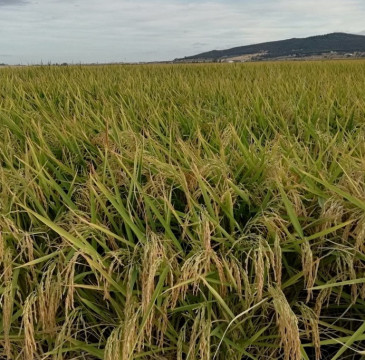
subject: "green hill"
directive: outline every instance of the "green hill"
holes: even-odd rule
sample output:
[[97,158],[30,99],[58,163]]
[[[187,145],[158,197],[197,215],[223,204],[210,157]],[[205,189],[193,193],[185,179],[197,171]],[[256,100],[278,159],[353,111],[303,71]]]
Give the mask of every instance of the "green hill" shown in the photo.
[[360,52],[365,52],[365,36],[342,33],[334,33],[325,35],[315,36],[304,38],[295,38],[284,40],[237,47],[225,50],[215,50],[187,57],[183,59],[176,59],[180,61],[201,59],[204,60],[214,60],[255,54],[262,59],[268,59],[282,57],[304,57],[316,55],[327,54],[334,52],[341,54]]

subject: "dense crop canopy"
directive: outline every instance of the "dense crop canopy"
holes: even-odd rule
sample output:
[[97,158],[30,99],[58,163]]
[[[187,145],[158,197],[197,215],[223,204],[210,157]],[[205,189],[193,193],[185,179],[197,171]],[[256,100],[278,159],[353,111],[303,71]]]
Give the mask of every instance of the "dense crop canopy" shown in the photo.
[[108,360],[157,359],[203,360],[218,359],[320,359],[360,358],[365,344],[365,63],[361,61],[338,62],[77,67],[32,67],[0,69],[0,290],[1,294],[0,357],[11,359],[104,359]]

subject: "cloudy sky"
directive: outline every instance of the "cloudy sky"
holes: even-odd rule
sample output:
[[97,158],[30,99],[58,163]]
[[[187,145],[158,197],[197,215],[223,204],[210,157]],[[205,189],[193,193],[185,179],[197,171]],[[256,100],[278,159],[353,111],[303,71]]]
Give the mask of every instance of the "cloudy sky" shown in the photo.
[[337,31],[355,33],[365,33],[365,0],[186,0],[0,0],[0,63],[16,64],[20,63],[25,64],[54,62],[99,62],[167,60],[214,49],[221,49],[237,46],[292,37],[303,37]]

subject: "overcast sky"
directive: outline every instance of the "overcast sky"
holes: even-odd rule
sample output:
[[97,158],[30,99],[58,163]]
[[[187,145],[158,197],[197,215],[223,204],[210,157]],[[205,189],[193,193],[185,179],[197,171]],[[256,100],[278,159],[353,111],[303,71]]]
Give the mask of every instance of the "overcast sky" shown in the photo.
[[216,49],[221,49],[260,42],[328,33],[337,31],[355,33],[365,32],[365,0],[178,0],[0,0],[0,63],[16,64],[20,63],[25,64],[54,62],[103,62],[167,60]]

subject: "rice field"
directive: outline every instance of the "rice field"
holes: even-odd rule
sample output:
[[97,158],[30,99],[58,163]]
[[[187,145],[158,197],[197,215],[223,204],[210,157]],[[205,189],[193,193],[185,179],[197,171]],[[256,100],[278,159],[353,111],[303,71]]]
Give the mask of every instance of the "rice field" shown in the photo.
[[338,61],[197,65],[89,66],[3,68],[0,74],[0,359],[206,360],[277,359],[289,360],[362,359],[365,350],[365,61]]

